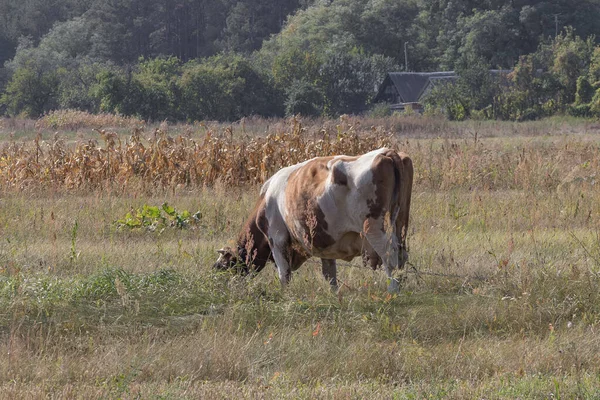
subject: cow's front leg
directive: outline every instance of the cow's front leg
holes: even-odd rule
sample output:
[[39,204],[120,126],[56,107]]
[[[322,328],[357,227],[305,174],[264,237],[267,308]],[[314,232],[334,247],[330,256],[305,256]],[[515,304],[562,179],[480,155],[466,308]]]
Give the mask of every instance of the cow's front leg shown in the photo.
[[280,281],[282,287],[286,287],[291,278],[291,267],[288,259],[288,255],[285,246],[279,246],[273,242],[272,249],[272,254],[277,268]]
[[381,259],[388,278],[390,282],[388,288],[388,292],[399,292],[400,286],[399,280],[394,275],[394,271],[397,269],[399,260],[398,255],[398,242],[395,230],[387,227],[383,219],[368,219],[364,225],[364,233],[367,240],[373,249]]
[[322,271],[323,275],[330,285],[333,291],[338,291],[336,261],[335,259],[321,259],[322,263]]

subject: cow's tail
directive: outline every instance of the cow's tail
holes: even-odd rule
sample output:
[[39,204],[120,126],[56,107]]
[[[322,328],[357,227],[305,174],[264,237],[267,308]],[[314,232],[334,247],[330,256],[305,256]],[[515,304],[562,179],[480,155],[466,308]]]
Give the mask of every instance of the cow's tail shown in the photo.
[[400,267],[402,267],[407,260],[408,255],[406,250],[406,240],[412,190],[413,176],[413,169],[412,160],[405,154],[394,151],[389,151],[386,155],[394,161],[394,187],[392,193],[392,206],[390,210],[391,221],[394,225],[399,247],[400,254],[399,255]]

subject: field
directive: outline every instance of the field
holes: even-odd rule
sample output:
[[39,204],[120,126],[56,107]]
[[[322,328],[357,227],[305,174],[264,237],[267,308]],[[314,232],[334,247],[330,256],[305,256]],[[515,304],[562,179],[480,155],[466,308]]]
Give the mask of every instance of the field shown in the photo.
[[[104,120],[83,121],[60,115],[38,121],[0,120],[0,354],[0,398],[234,398],[431,399],[600,398],[600,124],[587,120],[554,119],[520,124],[473,121],[458,123],[407,115],[375,120],[345,117],[339,120],[287,121],[246,120],[232,125],[213,124],[144,126],[138,121],[109,121],[117,127],[103,128]],[[216,250],[231,242],[252,207],[262,181],[281,166],[320,154],[363,152],[385,144],[410,153],[416,169],[408,244],[411,264],[401,293],[389,295],[383,271],[364,269],[358,261],[338,263],[341,291],[332,294],[314,259],[303,266],[282,291],[273,268],[268,267],[252,281],[212,271]]]

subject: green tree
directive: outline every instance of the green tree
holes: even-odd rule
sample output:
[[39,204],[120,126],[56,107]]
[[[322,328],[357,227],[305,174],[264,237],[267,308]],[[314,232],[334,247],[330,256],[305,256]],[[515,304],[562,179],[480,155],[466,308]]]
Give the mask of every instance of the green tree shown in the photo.
[[290,47],[277,53],[271,63],[271,68],[267,71],[273,78],[275,84],[280,90],[284,91],[291,86],[294,81],[301,80],[310,83],[315,84],[319,78],[319,68],[323,61],[319,56],[313,52],[305,51],[296,47]]
[[181,66],[179,60],[173,56],[168,58],[158,58],[146,60],[142,59],[135,72],[132,77],[135,82],[135,87],[139,90],[141,98],[136,113],[145,119],[152,120],[179,119],[178,108],[180,98],[179,93],[178,82],[181,71]]
[[383,79],[386,73],[397,68],[392,59],[381,56],[374,56],[370,57],[356,50],[347,52],[343,50],[326,52],[325,61],[321,67],[318,83],[325,97],[325,106],[324,113],[330,115],[337,115],[362,111],[375,94],[375,88]]
[[100,111],[100,101],[93,94],[93,89],[98,82],[97,78],[108,69],[106,65],[94,62],[88,59],[80,59],[76,67],[68,69],[64,68],[60,68],[58,93],[57,94],[59,107],[65,109],[75,109],[87,111],[93,113]]
[[126,115],[138,115],[140,105],[143,100],[142,89],[136,81],[132,79],[132,72],[117,68],[112,68],[100,72],[96,78],[97,82],[89,91],[99,104],[101,111]]
[[459,91],[466,100],[467,116],[471,110],[479,110],[493,105],[494,98],[499,89],[500,80],[504,78],[502,74],[494,75],[490,73],[490,64],[486,62],[485,58],[481,56],[477,56],[472,53],[467,53],[460,59],[456,70],[459,77],[457,84],[459,87]]
[[0,99],[0,103],[5,105],[9,114],[14,116],[21,114],[26,116],[35,118],[41,115],[45,112],[57,107],[56,94],[59,84],[58,72],[49,71],[42,71],[31,61],[15,70],[10,81],[7,86],[5,92]]
[[230,0],[225,2],[229,11],[226,18],[226,22],[223,32],[223,36],[220,41],[224,50],[236,52],[249,53],[260,48],[264,40],[268,38],[271,34],[279,32],[289,14],[292,13],[301,6],[298,0]]
[[589,75],[590,83],[597,88],[600,87],[600,46],[596,46],[593,51],[590,62],[589,71]]
[[551,66],[551,70],[563,87],[561,96],[563,105],[572,103],[575,99],[578,78],[586,73],[589,67],[592,54],[594,49],[593,38],[589,38],[584,40],[575,34],[573,29],[569,27],[565,32],[557,37],[553,45],[553,61]]
[[462,43],[458,51],[460,55],[457,64],[464,63],[463,59],[468,58],[482,60],[490,66],[498,69],[512,67],[518,59],[519,53],[519,46],[518,15],[511,7],[504,7],[499,10],[476,11],[472,16],[460,20],[462,24],[461,31],[463,36]]
[[283,103],[265,76],[253,69],[248,60],[240,56],[232,55],[221,55],[212,57],[201,62],[190,62],[183,66],[183,74],[180,80],[179,85],[182,97],[181,110],[187,120],[203,120],[207,119],[229,121],[235,120],[245,116],[254,115],[268,116],[275,115],[281,115],[283,112],[281,104]]
[[286,115],[291,116],[299,114],[305,116],[309,116],[314,117],[319,116],[323,113],[324,103],[324,95],[314,83],[307,82],[303,80],[297,80],[292,82],[286,91],[285,109]]

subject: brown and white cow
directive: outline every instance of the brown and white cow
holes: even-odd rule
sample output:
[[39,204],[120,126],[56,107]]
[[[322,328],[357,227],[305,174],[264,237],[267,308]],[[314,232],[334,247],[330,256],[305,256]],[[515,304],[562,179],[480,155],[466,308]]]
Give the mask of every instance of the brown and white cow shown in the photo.
[[274,261],[277,268],[282,285],[286,285],[291,277],[291,272],[297,269],[311,256],[321,257],[323,274],[333,287],[337,287],[336,270],[336,259],[351,260],[361,254],[373,268],[382,263],[390,280],[389,291],[399,290],[398,280],[392,276],[395,268],[402,268],[407,259],[406,242],[413,178],[412,160],[406,155],[386,148],[382,148],[356,157],[342,156],[319,157],[282,169],[273,175],[262,187],[259,200],[241,232],[235,249],[227,248],[219,250],[220,256],[214,266],[219,269],[237,268],[240,273],[259,272],[268,261]]

